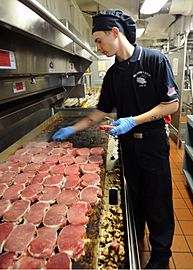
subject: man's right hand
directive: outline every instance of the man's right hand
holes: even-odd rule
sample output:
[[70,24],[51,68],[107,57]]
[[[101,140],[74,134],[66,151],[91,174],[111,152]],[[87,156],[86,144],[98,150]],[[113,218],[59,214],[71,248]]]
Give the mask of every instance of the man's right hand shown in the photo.
[[64,128],[62,128],[57,131],[52,137],[52,140],[55,141],[59,141],[67,139],[70,135],[75,134],[76,131],[70,126]]

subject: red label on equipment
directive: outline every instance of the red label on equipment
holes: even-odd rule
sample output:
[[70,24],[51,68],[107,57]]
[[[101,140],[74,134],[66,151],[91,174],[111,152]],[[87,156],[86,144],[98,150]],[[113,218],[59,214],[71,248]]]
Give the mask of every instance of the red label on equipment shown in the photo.
[[0,51],[0,66],[5,66],[10,67],[11,65],[10,57],[10,53],[6,51]]
[[15,83],[15,86],[17,91],[22,90],[23,90],[24,86],[23,82],[19,82]]

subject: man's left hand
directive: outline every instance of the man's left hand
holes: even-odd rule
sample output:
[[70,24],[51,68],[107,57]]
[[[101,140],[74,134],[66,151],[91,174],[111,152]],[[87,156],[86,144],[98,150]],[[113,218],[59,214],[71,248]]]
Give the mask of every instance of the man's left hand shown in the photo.
[[117,136],[121,134],[125,134],[126,133],[136,126],[136,124],[133,118],[134,117],[124,117],[126,118],[121,118],[116,121],[113,122],[109,125],[115,126],[116,126],[116,127],[110,130],[109,130],[105,132],[113,136]]

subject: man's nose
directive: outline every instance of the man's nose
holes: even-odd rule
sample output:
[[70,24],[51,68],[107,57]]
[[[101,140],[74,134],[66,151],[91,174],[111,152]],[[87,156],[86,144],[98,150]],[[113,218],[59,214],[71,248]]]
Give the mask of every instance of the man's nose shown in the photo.
[[101,49],[100,45],[97,44],[97,51],[101,51]]

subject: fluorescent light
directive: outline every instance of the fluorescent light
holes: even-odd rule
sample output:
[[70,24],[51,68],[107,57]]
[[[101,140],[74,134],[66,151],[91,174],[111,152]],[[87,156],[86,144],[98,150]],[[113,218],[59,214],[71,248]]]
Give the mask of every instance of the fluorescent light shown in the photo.
[[168,0],[145,0],[140,10],[140,13],[145,14],[151,14],[159,12],[161,8],[165,5]]
[[137,28],[136,31],[136,38],[138,38],[142,36],[145,30],[145,28]]

